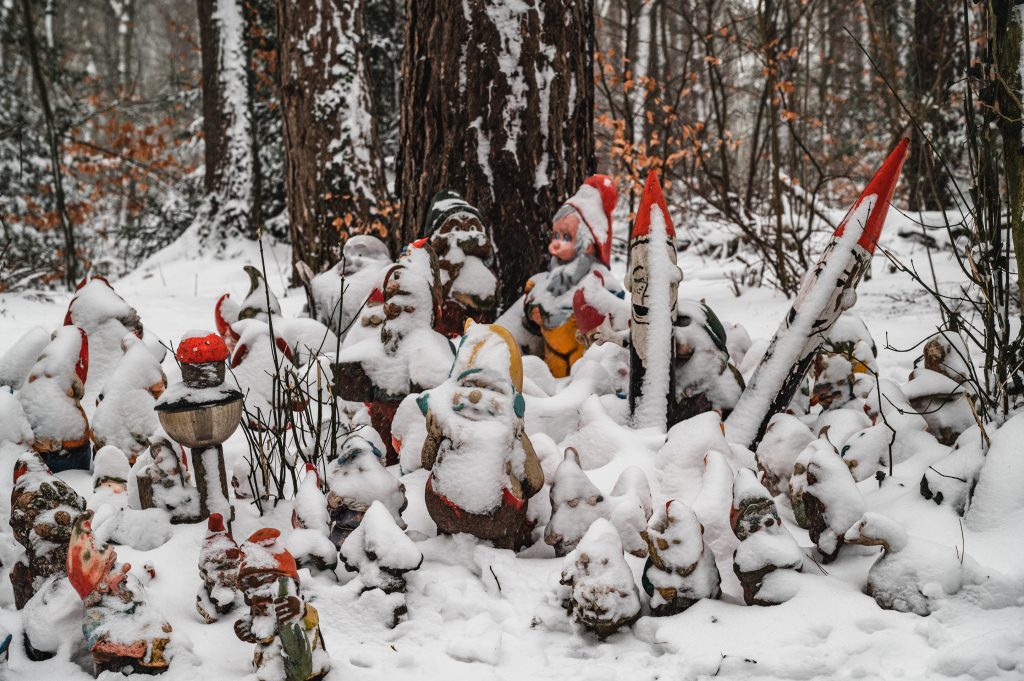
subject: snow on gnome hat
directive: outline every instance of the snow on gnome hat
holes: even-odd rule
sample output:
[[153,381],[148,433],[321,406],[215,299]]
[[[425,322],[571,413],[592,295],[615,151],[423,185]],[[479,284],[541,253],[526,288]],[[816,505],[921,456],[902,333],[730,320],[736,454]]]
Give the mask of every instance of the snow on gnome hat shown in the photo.
[[587,227],[595,242],[598,259],[606,266],[610,266],[612,238],[612,213],[617,203],[618,195],[613,179],[607,175],[597,174],[588,178],[573,196],[566,200],[564,204],[573,208]]
[[287,576],[298,582],[299,578],[296,563],[293,556],[280,543],[280,531],[274,528],[263,528],[251,534],[241,547],[242,559],[239,571],[239,579],[241,580],[250,575],[272,573],[282,576]]
[[459,193],[450,189],[442,189],[432,199],[425,221],[419,237],[429,237],[451,216],[459,214],[467,214],[481,221],[481,216],[476,207],[465,201]]
[[462,340],[459,346],[457,356],[450,375],[455,376],[483,364],[493,364],[496,358],[495,353],[500,352],[508,358],[508,370],[510,381],[517,394],[522,393],[523,383],[523,366],[520,348],[508,330],[496,324],[478,324],[471,319],[467,319]]

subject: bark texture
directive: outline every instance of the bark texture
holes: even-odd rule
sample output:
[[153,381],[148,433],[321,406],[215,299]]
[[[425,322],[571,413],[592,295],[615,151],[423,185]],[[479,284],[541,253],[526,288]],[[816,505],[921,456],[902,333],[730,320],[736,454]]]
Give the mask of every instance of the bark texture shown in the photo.
[[285,147],[286,185],[294,263],[303,262],[318,273],[340,259],[341,245],[348,234],[381,231],[387,196],[376,128],[372,113],[363,25],[364,0],[277,0],[282,115]]
[[205,201],[200,211],[201,235],[206,241],[217,241],[221,245],[229,238],[255,235],[256,228],[257,167],[253,151],[252,118],[252,86],[246,37],[248,24],[241,0],[197,0],[201,52],[203,112],[203,130],[205,143]]
[[546,268],[547,256],[544,248],[554,210],[594,171],[593,118],[594,89],[592,0],[408,0],[402,79],[401,146],[395,182],[401,199],[402,239],[407,242],[419,236],[432,196],[445,187],[460,192],[493,227],[498,253],[502,302],[506,306],[520,295],[527,277]]

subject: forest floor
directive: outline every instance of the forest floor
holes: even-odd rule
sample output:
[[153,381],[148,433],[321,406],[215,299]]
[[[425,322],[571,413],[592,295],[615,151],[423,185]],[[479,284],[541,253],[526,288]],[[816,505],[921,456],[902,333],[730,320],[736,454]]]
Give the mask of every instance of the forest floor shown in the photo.
[[[721,600],[701,602],[683,614],[667,618],[646,617],[603,642],[573,631],[552,598],[563,562],[541,541],[519,556],[471,541],[468,536],[438,537],[423,503],[424,470],[403,476],[410,505],[403,515],[426,560],[409,579],[408,619],[388,630],[373,602],[327,576],[303,577],[303,587],[319,611],[324,638],[334,665],[329,681],[457,679],[668,680],[705,678],[824,679],[1024,678],[1024,542],[1019,541],[1024,514],[1019,511],[994,530],[979,532],[965,528],[955,512],[922,499],[917,488],[924,469],[949,450],[941,445],[896,466],[892,478],[882,487],[872,478],[858,485],[870,509],[895,517],[910,533],[965,554],[1005,578],[980,595],[947,598],[928,618],[882,610],[863,591],[868,569],[879,553],[877,548],[846,546],[835,563],[818,567],[809,535],[794,524],[786,501],[779,499],[785,522],[808,557],[796,598],[775,608],[745,607],[729,554],[717,556],[724,594]],[[174,626],[176,656],[164,679],[249,680],[253,647],[236,639],[232,626],[238,610],[212,625],[202,624],[193,606],[200,579],[195,565],[206,525],[177,525],[169,542],[148,552],[117,546],[119,559],[139,569],[150,561],[157,575],[146,587],[149,599]],[[151,258],[137,271],[114,283],[118,293],[138,310],[146,329],[170,345],[189,329],[214,328],[213,307],[225,290],[237,296],[248,287],[242,265],[260,262],[255,243],[238,244],[222,260],[200,256],[186,239]],[[904,274],[890,272],[884,257],[875,256],[873,278],[861,284],[855,312],[863,318],[877,343],[881,376],[904,382],[921,348],[905,352],[933,333],[939,321],[934,303]],[[679,262],[685,274],[679,296],[705,300],[725,323],[740,322],[754,339],[771,337],[790,301],[768,288],[749,289],[737,297],[727,276],[732,266],[683,253]],[[0,355],[31,326],[56,327],[64,317],[69,293],[0,293]],[[75,680],[92,678],[79,650],[36,664],[15,644],[5,677],[9,681]],[[635,436],[605,467],[587,472],[606,493],[623,467],[636,464],[646,471],[658,502],[655,457],[659,442]],[[304,299],[300,289],[286,290],[290,253],[280,246],[267,249],[267,277],[287,316],[299,315]],[[235,536],[240,540],[262,525],[290,528],[290,503],[284,502],[261,518],[252,505],[236,502]],[[893,210],[882,242],[927,270],[927,255],[920,246],[894,237],[903,216]],[[15,633],[22,629],[5,569],[0,574],[0,624]],[[940,284],[953,287],[963,278],[947,252],[933,253]],[[228,471],[247,446],[239,431],[225,446]],[[88,499],[92,481],[85,471],[60,474]],[[180,377],[172,357],[163,364],[171,383]],[[644,560],[626,556],[639,582]]]

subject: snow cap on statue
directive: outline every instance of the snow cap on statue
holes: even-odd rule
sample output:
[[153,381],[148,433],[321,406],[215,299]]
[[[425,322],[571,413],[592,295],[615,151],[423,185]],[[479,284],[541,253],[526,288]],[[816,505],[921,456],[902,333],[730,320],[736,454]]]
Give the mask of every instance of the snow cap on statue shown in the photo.
[[573,196],[566,200],[564,204],[573,208],[590,233],[595,243],[597,258],[606,266],[610,266],[612,238],[612,215],[618,199],[618,193],[612,178],[606,175],[597,174],[588,178]]
[[292,554],[286,550],[280,540],[280,531],[274,528],[263,528],[251,534],[249,538],[241,545],[242,559],[239,571],[239,580],[244,579],[247,575],[272,573],[282,576],[287,576],[298,582],[299,578],[296,563]]
[[675,238],[675,232],[660,183],[657,176],[657,172],[652,170],[648,173],[641,201],[636,216],[631,234],[631,240],[649,235],[652,212],[655,207],[660,210],[665,222],[666,232],[669,238]]

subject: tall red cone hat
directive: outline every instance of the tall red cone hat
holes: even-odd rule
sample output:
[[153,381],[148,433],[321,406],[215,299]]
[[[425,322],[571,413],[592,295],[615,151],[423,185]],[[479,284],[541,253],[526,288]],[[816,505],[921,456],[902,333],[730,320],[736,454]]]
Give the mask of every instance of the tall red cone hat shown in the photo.
[[861,236],[858,243],[864,249],[873,254],[886,219],[892,199],[908,150],[909,138],[903,138],[888,156],[846,215],[834,234],[836,238],[842,236],[845,227],[850,218],[865,199],[874,196],[875,201],[868,216]]
[[631,239],[648,235],[650,231],[650,220],[652,207],[657,206],[661,211],[665,221],[666,231],[669,238],[675,238],[675,230],[667,208],[663,192],[658,178],[657,171],[653,170],[648,173],[640,205],[637,212],[631,234]]

